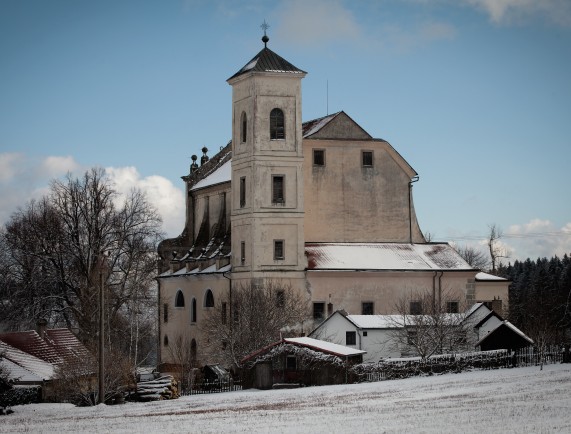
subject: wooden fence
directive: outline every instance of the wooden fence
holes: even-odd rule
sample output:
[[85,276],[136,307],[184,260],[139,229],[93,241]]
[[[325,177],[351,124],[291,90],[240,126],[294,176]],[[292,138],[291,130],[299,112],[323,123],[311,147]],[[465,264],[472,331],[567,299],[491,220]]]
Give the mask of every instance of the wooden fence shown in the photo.
[[206,381],[192,384],[188,390],[183,390],[181,393],[182,396],[194,395],[198,394],[217,393],[234,391],[238,390],[242,390],[242,383],[241,379],[231,379],[227,380],[220,380]]

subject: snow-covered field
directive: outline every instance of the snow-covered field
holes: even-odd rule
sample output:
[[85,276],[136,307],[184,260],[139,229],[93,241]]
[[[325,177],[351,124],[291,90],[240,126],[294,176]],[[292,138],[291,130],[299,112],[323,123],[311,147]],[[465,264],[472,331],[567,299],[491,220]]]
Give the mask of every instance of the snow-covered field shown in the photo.
[[479,433],[512,432],[522,433],[571,432],[571,365],[547,365],[542,372],[536,367],[483,371],[362,384],[265,391],[254,390],[187,397],[172,401],[78,408],[65,404],[40,404],[14,407],[15,414],[0,417],[0,432],[91,433],[154,432],[191,433],[246,432],[340,432],[354,434],[368,432],[430,432]]

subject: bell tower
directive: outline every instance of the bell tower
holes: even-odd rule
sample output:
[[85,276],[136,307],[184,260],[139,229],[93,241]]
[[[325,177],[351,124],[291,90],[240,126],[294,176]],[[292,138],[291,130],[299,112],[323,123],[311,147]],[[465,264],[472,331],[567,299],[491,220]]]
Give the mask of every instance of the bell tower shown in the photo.
[[307,74],[267,48],[268,38],[265,33],[267,26],[264,25],[263,49],[242,68],[226,81],[232,86],[232,208],[231,212],[232,254],[232,281],[238,284],[258,284],[268,280],[280,280],[300,290],[305,287],[304,221],[302,129],[301,110],[301,79]]

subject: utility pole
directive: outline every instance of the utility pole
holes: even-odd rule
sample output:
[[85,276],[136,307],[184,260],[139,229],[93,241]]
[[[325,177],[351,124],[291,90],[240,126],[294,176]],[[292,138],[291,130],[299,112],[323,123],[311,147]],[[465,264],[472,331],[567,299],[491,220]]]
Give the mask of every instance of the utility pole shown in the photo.
[[103,272],[103,262],[105,259],[104,253],[100,253],[99,276],[100,283],[99,300],[99,370],[98,377],[99,383],[98,392],[99,396],[98,403],[102,405],[105,401],[104,376],[104,295]]

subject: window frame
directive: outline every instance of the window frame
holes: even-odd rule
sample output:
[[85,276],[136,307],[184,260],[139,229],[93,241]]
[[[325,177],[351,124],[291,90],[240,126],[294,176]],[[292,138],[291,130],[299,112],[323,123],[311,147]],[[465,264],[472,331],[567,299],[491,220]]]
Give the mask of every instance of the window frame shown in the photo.
[[209,287],[205,292],[204,297],[204,308],[214,308],[215,306],[214,296],[212,291]]
[[[285,258],[285,240],[283,239],[274,239],[274,260],[284,260]],[[279,248],[277,247],[280,246]]]
[[344,345],[348,346],[351,345],[355,346],[357,344],[356,333],[357,335],[356,331],[346,331],[346,338],[345,340],[346,344]]
[[420,300],[411,300],[409,303],[409,311],[410,315],[421,315],[423,314],[422,309],[422,305]]
[[240,248],[240,254],[241,252],[240,261],[241,265],[245,265],[246,255],[245,241],[241,241]]
[[183,293],[181,289],[178,289],[175,296],[174,305],[175,308],[184,308],[185,306],[184,294]]
[[197,302],[195,297],[193,297],[191,301],[191,313],[190,311],[191,319],[191,324],[195,324],[197,321]]
[[[325,167],[326,165],[326,153],[325,149],[319,148],[315,148],[317,149],[313,149],[313,166],[316,167]],[[321,162],[319,163],[315,160],[317,160],[316,155],[319,155],[320,152],[320,156]]]
[[[446,301],[446,312],[449,313],[459,313],[459,301],[456,300]],[[451,307],[454,306],[454,308]]]
[[[364,315],[374,315],[374,302],[370,301],[364,301],[360,304],[362,304],[362,310],[361,314]],[[365,313],[365,306],[370,307],[370,313]]]
[[270,140],[285,140],[286,136],[285,131],[285,115],[282,109],[275,107],[277,108],[272,109],[269,116],[270,124],[269,132],[270,134]]
[[247,141],[247,116],[245,111],[243,111],[241,115],[240,122],[240,143],[246,143]]
[[[285,205],[286,200],[285,193],[285,175],[281,174],[272,175],[272,205]],[[281,195],[278,194],[280,193],[279,189],[276,189],[276,182],[281,179]]]
[[[321,321],[325,320],[325,302],[313,302],[313,320],[316,321]],[[322,306],[321,314],[318,318],[318,316],[316,316],[316,307],[320,305],[321,306]]]
[[[374,152],[371,150],[362,150],[361,153],[361,166],[364,168],[369,168],[374,167]],[[370,164],[365,164],[365,154],[370,155]]]
[[164,303],[163,306],[163,323],[168,323],[168,315],[169,317],[168,306],[169,305],[168,303]]
[[246,178],[247,177],[244,176],[240,177],[239,186],[239,207],[241,208],[245,208],[246,204]]

